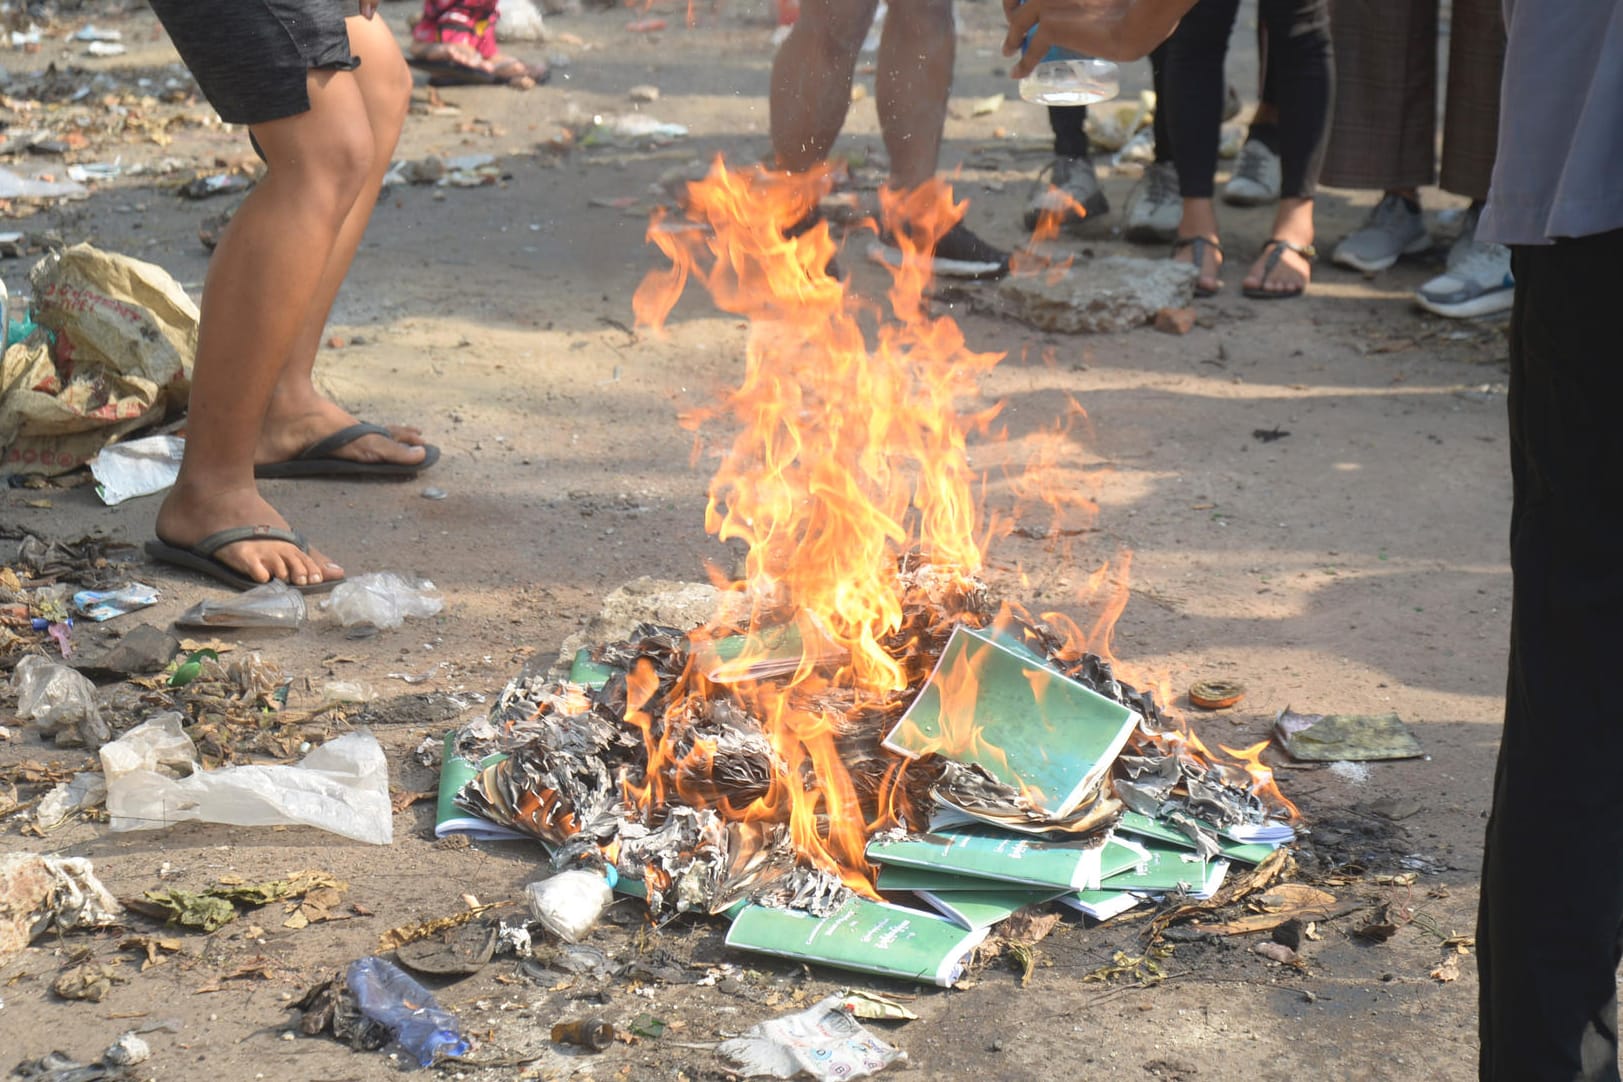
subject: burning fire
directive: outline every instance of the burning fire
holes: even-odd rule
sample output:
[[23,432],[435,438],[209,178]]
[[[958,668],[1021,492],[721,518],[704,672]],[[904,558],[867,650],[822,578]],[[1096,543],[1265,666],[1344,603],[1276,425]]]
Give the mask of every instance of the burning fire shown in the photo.
[[[728,170],[718,161],[707,178],[689,187],[683,224],[656,213],[647,235],[672,263],[644,280],[632,302],[639,325],[661,328],[691,279],[702,284],[719,307],[750,320],[743,379],[718,406],[683,418],[692,429],[726,420],[734,430],[708,489],[706,528],[721,540],[741,539],[749,546],[741,579],[718,582],[736,603],[720,626],[698,633],[694,659],[673,688],[661,689],[651,666],[640,663],[627,680],[625,721],[643,734],[645,773],[622,781],[624,799],[650,814],[677,800],[695,807],[721,807],[730,821],[785,823],[801,856],[871,896],[863,850],[872,831],[905,817],[905,761],[891,762],[879,778],[856,777],[840,745],[853,717],[898,716],[904,691],[919,684],[964,605],[953,600],[977,594],[987,544],[1012,526],[985,515],[976,496],[984,480],[969,463],[968,441],[987,432],[999,409],[962,409],[1001,355],[973,352],[953,319],[933,316],[925,302],[930,250],[964,212],[942,183],[881,196],[881,212],[904,255],[887,294],[888,313],[856,297],[827,272],[836,250],[825,224],[800,229],[832,184],[827,170],[802,175]],[[738,807],[707,782],[716,747],[683,736],[683,719],[702,711],[720,683],[766,732],[773,765],[758,794]],[[1127,600],[1128,554],[1096,571],[1089,586],[1107,601],[1086,631],[1058,613],[1042,614],[1070,640],[1062,656],[1080,660],[1085,650],[1109,659],[1111,631]],[[1069,516],[1095,510],[1087,498],[1029,481],[1058,462],[1065,442],[1059,437],[1039,444],[1033,468],[1016,488],[1017,504],[1050,508],[1056,534]],[[736,632],[747,635],[743,653],[716,667],[697,664],[705,646]],[[785,662],[760,630],[793,624],[803,649]],[[952,694],[974,702],[974,672],[950,674]],[[943,736],[968,745],[984,739],[972,728]],[[1239,754],[1260,777],[1259,747]],[[663,718],[645,709],[663,689]],[[1061,215],[1045,215],[1051,232]]]

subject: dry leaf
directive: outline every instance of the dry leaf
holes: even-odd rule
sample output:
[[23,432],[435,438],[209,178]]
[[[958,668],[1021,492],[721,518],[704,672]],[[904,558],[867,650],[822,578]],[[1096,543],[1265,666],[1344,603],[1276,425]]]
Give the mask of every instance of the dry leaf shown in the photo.
[[1040,913],[1033,907],[1027,907],[1016,912],[1001,923],[997,930],[997,934],[1010,943],[1034,945],[1044,939],[1060,921],[1060,913]]
[[391,796],[391,804],[394,812],[399,813],[419,802],[436,799],[437,794],[432,791],[396,791]]
[[1430,971],[1429,976],[1439,982],[1444,983],[1455,981],[1459,976],[1459,954],[1450,954],[1442,963]]
[[455,915],[401,926],[387,931],[379,937],[379,953],[396,949],[404,945],[468,923],[500,903],[475,907]]

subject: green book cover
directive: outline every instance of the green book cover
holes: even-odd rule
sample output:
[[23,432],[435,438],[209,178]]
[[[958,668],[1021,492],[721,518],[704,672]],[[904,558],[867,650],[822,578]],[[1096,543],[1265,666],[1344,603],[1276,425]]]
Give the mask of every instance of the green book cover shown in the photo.
[[[1193,839],[1170,823],[1131,811],[1125,811],[1116,825],[1118,830],[1155,841],[1190,850],[1196,848]],[[1208,828],[1218,845],[1221,856],[1225,859],[1253,865],[1258,864],[1278,847],[1277,843],[1255,842],[1239,842],[1220,834],[1208,824],[1202,824]]]
[[1032,886],[1074,890],[1097,888],[1103,875],[1119,873],[1145,860],[1144,851],[1134,843],[1112,838],[1103,842],[1045,842],[1026,835],[985,828],[966,827],[871,841],[865,850],[869,860],[882,865],[895,864]]
[[592,660],[589,649],[583,647],[575,654],[569,676],[569,682],[593,689],[602,689],[614,675],[624,671]]
[[809,639],[798,622],[773,627],[757,628],[748,633],[690,641],[690,648],[695,668],[713,683],[727,684],[750,680],[760,680],[795,672],[805,660],[817,665],[845,658],[846,653],[815,629]]
[[1077,891],[1060,896],[1058,901],[1097,920],[1107,920],[1133,909],[1145,900],[1141,895],[1128,891],[1107,890],[1102,889]]
[[1149,858],[1135,867],[1103,878],[1100,885],[1102,890],[1122,890],[1154,894],[1162,894],[1182,889],[1194,899],[1208,898],[1220,886],[1229,868],[1229,861],[1220,858],[1208,861],[1199,860],[1193,850],[1152,842],[1144,846]]
[[830,916],[820,918],[803,911],[749,905],[736,916],[726,939],[727,946],[825,965],[946,986],[952,985],[962,973],[970,952],[985,938],[985,930],[969,930],[932,913],[853,896]]
[[1037,661],[1030,652],[959,624],[955,629],[929,680],[883,743],[886,747],[911,759],[933,753],[957,762],[982,766],[994,779],[1023,791],[1042,812],[1061,819],[1094,793],[1140,719],[1136,713]]
[[505,753],[492,754],[477,764],[455,753],[457,731],[447,732],[443,745],[441,769],[436,806],[435,837],[444,837],[451,834],[462,833],[479,840],[504,840],[530,838],[525,834],[470,814],[455,805],[455,795],[485,768],[506,758]]
[[875,886],[881,891],[921,891],[926,890],[942,893],[950,892],[994,890],[1008,885],[997,880],[928,868],[893,864],[888,864],[879,868]]
[[943,892],[919,890],[915,894],[953,922],[966,929],[987,930],[1021,909],[1053,900],[1066,892],[1049,889],[1033,890],[1006,888],[1002,889],[978,890],[958,890]]

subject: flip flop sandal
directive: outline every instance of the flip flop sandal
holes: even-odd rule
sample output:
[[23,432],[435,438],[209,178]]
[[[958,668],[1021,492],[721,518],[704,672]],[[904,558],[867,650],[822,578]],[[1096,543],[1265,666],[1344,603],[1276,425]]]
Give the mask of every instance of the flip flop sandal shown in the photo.
[[444,58],[408,57],[407,64],[428,74],[430,86],[495,85],[508,81],[492,72]]
[[1206,264],[1206,256],[1208,248],[1217,255],[1217,272],[1221,273],[1223,250],[1220,244],[1203,236],[1178,237],[1173,243],[1172,252],[1174,256],[1184,248],[1192,249],[1192,263],[1198,273],[1193,295],[1203,298],[1213,296],[1221,290],[1221,279],[1217,288],[1204,287],[1199,284],[1199,277]]
[[1281,291],[1266,289],[1266,284],[1282,258],[1284,251],[1289,250],[1298,253],[1310,264],[1316,260],[1317,252],[1313,245],[1302,245],[1277,237],[1267,241],[1261,250],[1265,258],[1261,280],[1262,286],[1242,288],[1243,295],[1248,298],[1262,300],[1292,299],[1305,293],[1306,285],[1289,290]]
[[524,88],[546,84],[550,80],[551,72],[546,64],[533,65],[515,58],[497,67],[494,72],[499,82],[511,85],[526,84]]
[[392,439],[389,430],[376,424],[358,423],[346,427],[308,446],[292,459],[281,462],[255,464],[254,476],[261,479],[300,478],[323,476],[350,477],[381,477],[404,478],[411,477],[435,464],[440,456],[439,448],[426,444],[424,458],[418,463],[364,462],[336,456],[334,452],[367,435],[380,435]]
[[[308,554],[309,548],[307,540],[295,531],[265,525],[229,528],[207,536],[191,546],[176,545],[161,538],[145,543],[145,553],[155,561],[201,573],[242,592],[263,584],[222,562],[215,554],[223,547],[247,540],[271,540],[287,542]],[[300,593],[310,594],[330,591],[344,579],[339,578],[306,585],[287,583]]]

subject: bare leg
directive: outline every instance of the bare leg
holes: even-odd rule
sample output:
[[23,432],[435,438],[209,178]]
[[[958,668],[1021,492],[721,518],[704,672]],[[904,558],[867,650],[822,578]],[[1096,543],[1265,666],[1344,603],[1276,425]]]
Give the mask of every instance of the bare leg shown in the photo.
[[778,167],[795,173],[807,170],[825,160],[844,123],[849,108],[852,77],[862,43],[873,18],[877,0],[804,0],[800,15],[774,59],[770,95],[770,125],[772,145]]
[[[342,225],[270,401],[254,460],[261,463],[286,461],[313,443],[356,422],[352,415],[320,394],[314,386],[313,372],[322,335],[340,286],[347,275],[376,202],[410,104],[411,75],[392,36],[381,20],[354,17],[347,20],[352,50],[363,62],[352,74],[364,106],[365,126],[371,131],[371,164],[353,204]],[[416,463],[424,457],[419,430],[403,427],[392,430],[393,439],[370,434],[335,452],[339,456],[365,462]]]
[[881,128],[890,161],[890,184],[899,189],[912,189],[932,179],[936,174],[953,73],[955,37],[951,0],[903,0],[888,7],[879,49],[876,94]]
[[[307,316],[316,304],[318,287],[348,216],[373,170],[375,149],[358,80],[349,72],[313,71],[307,75],[311,107],[306,113],[252,127],[270,168],[231,221],[211,261],[202,301],[198,351],[194,367],[186,451],[178,479],[157,514],[157,534],[173,545],[188,546],[221,529],[256,525],[287,526],[285,520],[258,494],[253,477],[253,462],[267,408]],[[260,582],[276,578],[302,585],[343,576],[343,570],[314,549],[308,554],[285,542],[252,539],[221,548],[217,558]]]
[[[1270,292],[1293,293],[1306,287],[1311,278],[1311,267],[1307,260],[1297,252],[1287,249],[1282,254],[1272,274],[1263,282],[1263,265],[1267,255],[1260,257],[1252,266],[1243,283],[1249,289],[1264,289]],[[1271,236],[1304,246],[1310,245],[1314,242],[1313,202],[1310,198],[1281,199]]]

